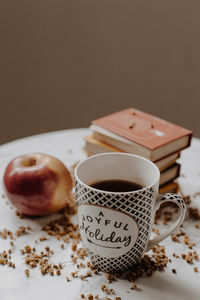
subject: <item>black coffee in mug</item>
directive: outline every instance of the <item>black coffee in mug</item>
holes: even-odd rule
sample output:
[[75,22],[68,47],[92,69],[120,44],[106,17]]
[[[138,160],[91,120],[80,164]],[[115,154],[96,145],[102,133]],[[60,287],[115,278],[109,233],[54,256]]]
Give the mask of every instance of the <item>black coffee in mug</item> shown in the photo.
[[144,187],[137,183],[131,181],[114,179],[115,180],[106,180],[100,181],[90,184],[90,186],[96,189],[109,192],[131,192],[139,190],[143,188]]

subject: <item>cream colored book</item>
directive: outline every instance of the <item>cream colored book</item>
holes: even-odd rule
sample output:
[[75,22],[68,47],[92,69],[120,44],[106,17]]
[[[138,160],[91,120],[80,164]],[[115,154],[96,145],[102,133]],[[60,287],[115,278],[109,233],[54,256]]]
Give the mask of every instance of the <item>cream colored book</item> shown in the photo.
[[178,184],[175,182],[170,182],[166,184],[159,188],[159,193],[177,193],[178,191]]
[[180,164],[175,163],[175,164],[160,173],[160,186],[161,186],[177,178],[178,176],[179,178],[180,172]]
[[[89,135],[90,136],[85,137],[85,144],[84,149],[85,151],[89,156],[92,155],[108,152],[126,152],[121,150],[99,140],[95,139],[93,134]],[[155,162],[154,162],[157,166],[161,172],[169,167],[174,164],[179,157],[180,157],[180,153],[178,151],[177,153],[173,153],[173,154],[166,157]]]

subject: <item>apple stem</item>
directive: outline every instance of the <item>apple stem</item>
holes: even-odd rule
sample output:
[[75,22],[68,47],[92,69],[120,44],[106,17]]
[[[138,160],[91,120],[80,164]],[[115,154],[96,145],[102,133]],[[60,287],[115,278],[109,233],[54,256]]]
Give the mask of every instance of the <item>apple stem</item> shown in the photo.
[[37,165],[36,164],[36,159],[34,158],[27,158],[29,159],[24,159],[22,163],[25,167],[29,167]]

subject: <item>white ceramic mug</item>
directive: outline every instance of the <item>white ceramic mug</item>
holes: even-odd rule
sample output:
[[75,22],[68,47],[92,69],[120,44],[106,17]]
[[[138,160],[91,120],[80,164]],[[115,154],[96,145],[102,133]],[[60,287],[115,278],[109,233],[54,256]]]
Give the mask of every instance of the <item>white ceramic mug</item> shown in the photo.
[[[75,188],[78,213],[78,222],[84,246],[90,256],[93,263],[97,268],[106,272],[118,272],[127,270],[139,261],[144,252],[149,250],[176,230],[182,223],[184,219],[186,207],[184,202],[180,196],[171,193],[163,194],[158,194],[160,175],[159,170],[155,164],[148,160],[142,157],[130,154],[120,153],[104,153],[87,158],[78,164],[75,171]],[[160,207],[161,203],[169,201],[174,203],[179,207],[180,213],[178,219],[163,233],[153,239],[150,238],[156,210]],[[96,189],[90,186],[91,184],[107,180],[128,180],[139,184],[144,188],[131,192],[109,192]]]

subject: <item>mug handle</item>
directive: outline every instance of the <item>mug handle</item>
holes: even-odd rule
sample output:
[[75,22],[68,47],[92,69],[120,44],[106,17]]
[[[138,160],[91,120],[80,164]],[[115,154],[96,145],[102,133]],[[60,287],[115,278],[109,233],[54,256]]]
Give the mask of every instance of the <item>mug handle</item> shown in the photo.
[[148,251],[151,249],[161,241],[165,239],[166,238],[177,229],[178,229],[183,222],[185,216],[186,208],[185,202],[183,200],[179,195],[172,193],[165,193],[167,194],[162,194],[158,195],[155,206],[155,212],[158,210],[161,204],[167,202],[171,202],[175,204],[179,207],[180,211],[179,217],[178,218],[175,223],[172,224],[169,229],[160,235],[155,237],[154,239],[150,239],[147,245],[146,251]]

